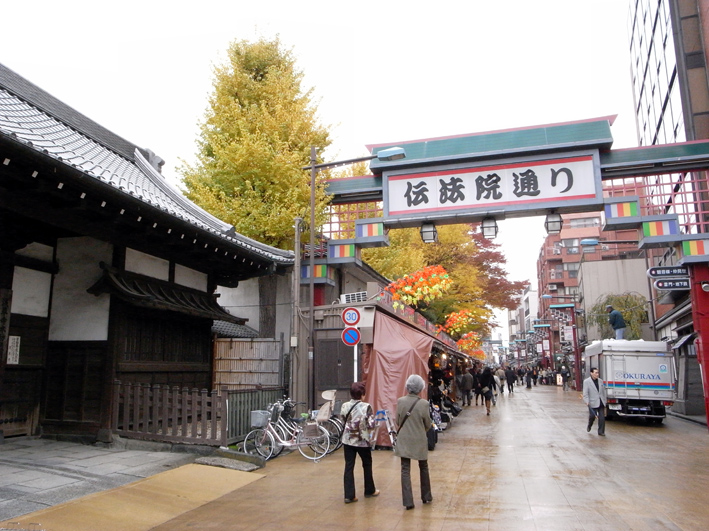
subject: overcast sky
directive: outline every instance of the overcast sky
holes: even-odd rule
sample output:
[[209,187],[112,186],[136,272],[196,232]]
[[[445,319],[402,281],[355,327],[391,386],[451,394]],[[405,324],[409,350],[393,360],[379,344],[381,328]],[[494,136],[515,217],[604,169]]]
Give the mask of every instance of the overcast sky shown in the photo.
[[[307,87],[314,87],[321,123],[332,126],[334,145],[327,154],[328,161],[366,155],[365,145],[531,126],[618,115],[612,130],[615,148],[637,146],[629,70],[626,0],[475,0],[453,1],[387,0],[348,2],[259,0],[203,1],[192,3],[158,0],[110,2],[40,0],[3,3],[0,36],[0,62],[102,125],[134,143],[152,150],[167,161],[162,172],[176,183],[179,160],[193,161],[198,130],[211,88],[213,65],[223,62],[230,41],[279,35],[283,45],[292,48]],[[536,259],[544,236],[541,219],[504,220],[497,243],[502,243],[512,281],[536,278]]]

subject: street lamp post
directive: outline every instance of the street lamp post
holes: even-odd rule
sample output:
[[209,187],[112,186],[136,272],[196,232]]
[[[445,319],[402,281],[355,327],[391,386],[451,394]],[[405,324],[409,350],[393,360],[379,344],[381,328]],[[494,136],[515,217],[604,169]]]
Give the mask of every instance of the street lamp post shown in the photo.
[[[313,407],[313,390],[314,330],[314,316],[315,298],[314,291],[315,245],[315,232],[316,182],[316,177],[319,170],[344,166],[376,159],[383,161],[392,161],[406,158],[405,150],[400,147],[394,147],[381,150],[373,155],[327,163],[317,163],[317,146],[311,146],[310,159],[310,165],[302,168],[304,170],[310,170],[310,194],[309,255],[309,299],[310,303],[309,318],[308,365],[308,407]],[[295,273],[300,276],[300,270]]]

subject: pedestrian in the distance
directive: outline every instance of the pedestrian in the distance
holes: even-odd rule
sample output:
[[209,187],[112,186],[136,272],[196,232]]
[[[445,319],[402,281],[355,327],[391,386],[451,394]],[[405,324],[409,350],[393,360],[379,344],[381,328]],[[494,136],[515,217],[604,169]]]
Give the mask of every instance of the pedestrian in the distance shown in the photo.
[[503,395],[505,386],[506,378],[505,371],[502,366],[500,366],[496,369],[495,373],[498,378],[500,384],[499,387],[500,394]]
[[512,368],[508,368],[505,372],[505,374],[507,382],[508,390],[510,394],[513,393],[514,385],[516,381],[516,376],[515,372]]
[[460,380],[460,389],[462,396],[463,407],[465,406],[467,401],[467,406],[471,406],[471,393],[473,388],[474,380],[472,375],[469,370],[465,370]]
[[344,491],[346,504],[357,502],[354,474],[356,456],[359,455],[361,460],[364,474],[364,488],[365,498],[378,496],[380,492],[375,486],[372,470],[372,455],[369,437],[375,423],[371,405],[363,401],[365,394],[365,384],[361,382],[353,382],[350,390],[351,400],[341,406],[341,416],[344,422],[344,429],[342,437],[345,461],[344,478]]
[[478,366],[474,366],[472,370],[473,379],[474,381],[473,386],[473,390],[475,397],[475,403],[477,407],[479,399],[482,406],[484,400],[481,393],[482,386],[480,384],[480,380],[481,372]]
[[479,379],[479,381],[481,388],[481,395],[484,399],[488,417],[490,414],[491,408],[491,404],[493,397],[493,393],[495,389],[495,383],[494,376],[490,367],[486,367],[483,371]]
[[397,418],[398,432],[394,454],[401,458],[401,476],[402,498],[404,507],[408,510],[415,508],[411,480],[411,459],[417,460],[419,465],[421,499],[424,504],[431,503],[433,499],[431,489],[428,465],[428,444],[427,433],[432,424],[429,412],[429,404],[419,396],[424,387],[425,383],[422,377],[416,374],[412,374],[408,378],[405,385],[407,395],[398,399],[397,406]]
[[609,304],[610,305],[606,305],[606,310],[609,314],[609,324],[613,329],[615,333],[615,340],[624,339],[624,336],[626,328],[626,324],[621,312],[613,308],[613,306]]
[[560,373],[562,380],[563,389],[564,391],[568,390],[569,385],[568,384],[568,380],[570,376],[570,373],[566,366],[562,366]]
[[607,404],[606,391],[603,381],[599,377],[599,370],[593,366],[590,370],[590,374],[589,378],[585,379],[583,385],[583,401],[588,405],[589,415],[587,427],[587,432],[591,432],[590,431],[596,418],[598,419],[598,436],[605,436],[605,405]]

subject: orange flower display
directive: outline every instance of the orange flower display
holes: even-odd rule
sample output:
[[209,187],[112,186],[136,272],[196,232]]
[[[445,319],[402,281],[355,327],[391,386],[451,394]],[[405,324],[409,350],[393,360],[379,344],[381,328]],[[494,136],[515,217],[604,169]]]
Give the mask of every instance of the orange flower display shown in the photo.
[[446,270],[441,266],[428,266],[422,270],[410,275],[405,275],[401,278],[389,284],[385,290],[392,294],[393,304],[394,308],[407,306],[416,307],[423,302],[427,304],[440,297],[447,291],[452,283]]
[[485,359],[484,353],[480,348],[482,341],[480,335],[474,332],[468,332],[459,339],[456,344],[461,352],[480,359]]
[[468,310],[462,310],[462,311],[449,314],[444,325],[438,327],[438,331],[443,331],[455,338],[461,338],[465,333],[470,331],[470,329],[475,323],[473,314]]

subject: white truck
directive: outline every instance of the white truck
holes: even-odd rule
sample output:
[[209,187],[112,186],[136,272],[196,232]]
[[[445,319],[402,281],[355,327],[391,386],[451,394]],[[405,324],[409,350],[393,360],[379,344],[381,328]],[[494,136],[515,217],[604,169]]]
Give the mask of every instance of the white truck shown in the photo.
[[607,417],[639,417],[658,424],[662,423],[666,415],[665,407],[673,405],[676,382],[676,372],[674,358],[667,343],[658,341],[628,340],[604,340],[591,342],[584,351],[586,378],[593,366],[599,369],[600,377],[605,384],[608,398]]

